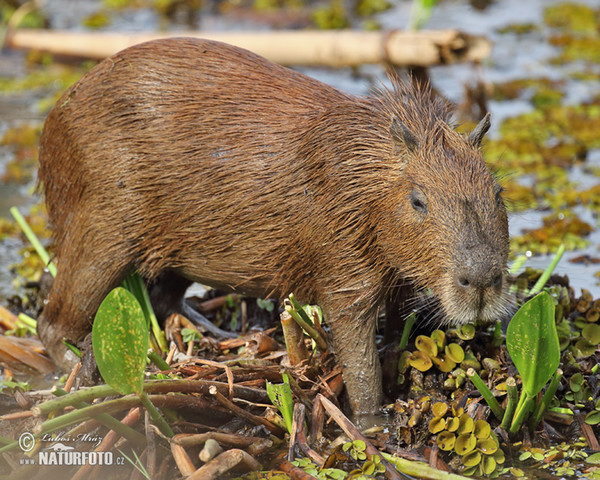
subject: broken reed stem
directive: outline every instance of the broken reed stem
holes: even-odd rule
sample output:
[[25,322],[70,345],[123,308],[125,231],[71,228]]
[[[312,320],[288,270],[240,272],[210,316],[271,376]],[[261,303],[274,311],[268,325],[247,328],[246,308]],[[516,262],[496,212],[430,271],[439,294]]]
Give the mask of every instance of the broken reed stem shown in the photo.
[[284,310],[280,316],[286,348],[291,366],[294,366],[309,358],[309,353],[304,340],[304,333],[300,325],[296,322],[288,311]]
[[506,381],[508,399],[504,415],[501,423],[501,427],[506,431],[508,431],[517,406],[518,400],[518,390],[516,385],[516,381],[514,377],[508,377]]
[[479,376],[473,368],[468,368],[467,375],[473,384],[482,395],[495,417],[501,422],[504,416],[504,411],[499,403],[487,386]]

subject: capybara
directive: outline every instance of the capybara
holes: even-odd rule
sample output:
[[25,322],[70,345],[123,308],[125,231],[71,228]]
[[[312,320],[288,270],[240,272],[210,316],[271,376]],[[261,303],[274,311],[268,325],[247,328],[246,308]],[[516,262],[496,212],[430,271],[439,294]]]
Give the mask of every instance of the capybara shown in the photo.
[[148,282],[164,274],[252,296],[281,298],[292,292],[302,301],[320,304],[332,333],[334,351],[342,368],[351,408],[356,415],[377,411],[382,399],[381,371],[375,339],[377,309],[391,287],[409,282],[416,291],[428,289],[438,300],[443,317],[456,324],[497,318],[506,311],[505,274],[508,251],[508,224],[500,187],[481,157],[479,145],[490,124],[487,116],[466,139],[448,124],[451,112],[444,100],[432,99],[429,90],[392,78],[392,88],[381,88],[368,98],[350,95],[242,49],[214,41],[180,38],[153,41],[128,48],[100,63],[64,93],[47,118],[41,140],[39,177],[54,234],[58,273],[37,328],[51,356],[64,368],[73,362],[60,340],[65,336],[77,342],[90,331],[93,317],[104,296],[135,268]]

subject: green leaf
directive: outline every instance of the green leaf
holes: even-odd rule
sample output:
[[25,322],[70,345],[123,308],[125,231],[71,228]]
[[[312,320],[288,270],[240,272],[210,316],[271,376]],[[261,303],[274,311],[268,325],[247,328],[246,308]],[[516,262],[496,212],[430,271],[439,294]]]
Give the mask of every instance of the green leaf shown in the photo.
[[278,408],[284,419],[288,433],[292,431],[294,404],[288,376],[284,373],[283,376],[284,384],[272,384],[267,381],[266,386],[267,393],[272,403]]
[[587,414],[585,421],[588,425],[596,425],[600,423],[600,411],[596,410],[594,410]]
[[92,337],[93,350],[99,370],[105,382],[122,394],[136,393],[141,394],[143,390],[143,376],[146,364],[148,345],[148,327],[141,306],[133,294],[119,286],[110,292],[99,307],[93,324]]
[[591,455],[585,459],[585,462],[591,464],[596,465],[600,465],[600,452],[599,452]]
[[183,328],[181,331],[182,338],[184,343],[188,343],[191,341],[197,340],[201,340],[202,336],[197,330],[188,328]]
[[529,397],[535,396],[543,387],[555,372],[558,367],[560,358],[560,351],[554,316],[554,301],[548,293],[542,292],[524,304],[514,316],[508,326],[506,343],[510,355],[521,376],[523,383],[523,388]]

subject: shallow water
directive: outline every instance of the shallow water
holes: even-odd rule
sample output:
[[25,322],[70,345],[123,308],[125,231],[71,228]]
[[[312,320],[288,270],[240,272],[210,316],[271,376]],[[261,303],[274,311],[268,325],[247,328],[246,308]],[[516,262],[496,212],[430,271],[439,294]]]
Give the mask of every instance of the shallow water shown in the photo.
[[[453,101],[458,102],[462,99],[465,83],[471,83],[479,76],[490,82],[499,82],[517,78],[545,76],[567,80],[567,102],[577,103],[589,98],[600,89],[599,85],[577,82],[566,78],[571,67],[550,65],[547,60],[558,52],[545,41],[543,25],[541,21],[543,8],[548,5],[558,3],[558,0],[498,0],[485,10],[477,11],[464,0],[447,0],[437,5],[427,26],[431,29],[457,28],[469,33],[486,35],[495,43],[492,55],[481,68],[463,64],[431,68],[430,72],[435,87]],[[355,76],[349,69],[335,70],[304,68],[303,72],[354,94],[366,94],[371,86],[370,77],[383,78],[382,68],[369,66],[360,70],[367,75]],[[30,94],[8,96],[0,94],[0,136],[10,126],[41,120],[36,108],[37,98]],[[99,9],[100,2],[90,1],[56,0],[45,4],[53,28],[81,29],[81,19]],[[159,28],[160,21],[154,12],[146,10],[125,11],[109,26],[113,30],[150,30]],[[564,261],[557,268],[558,273],[568,273],[575,288],[587,288],[596,296],[600,294],[600,290],[593,275],[600,267],[575,265]],[[18,258],[18,241],[0,242],[0,301],[12,293],[11,278],[7,267]],[[31,186],[14,186],[0,183],[0,216],[8,216],[8,208],[13,205],[25,207],[31,203]],[[526,101],[489,102],[494,120],[491,136],[504,118],[528,111],[532,108]],[[404,28],[410,9],[410,2],[399,2],[397,7],[380,15],[379,20],[385,28]],[[541,224],[545,213],[527,211],[511,215],[511,234],[519,234],[523,228],[534,228]],[[200,23],[204,29],[224,30],[235,28],[252,29],[253,25],[236,20],[232,21],[205,13]],[[0,57],[0,76],[24,74],[23,54],[15,52]],[[539,25],[542,30],[523,35],[497,33],[496,29],[512,24],[529,22]],[[590,237],[591,245],[584,251],[566,253],[566,259],[585,253],[597,257],[600,240],[600,230],[595,230]],[[584,189],[599,182],[599,178],[587,176],[577,166],[570,174]],[[0,146],[0,174],[11,154],[10,148]],[[529,261],[530,266],[543,267],[550,261],[545,257],[537,257]],[[600,165],[600,151],[590,152],[587,164]],[[594,226],[598,221],[587,212],[582,217]],[[597,6],[594,0],[580,1]]]

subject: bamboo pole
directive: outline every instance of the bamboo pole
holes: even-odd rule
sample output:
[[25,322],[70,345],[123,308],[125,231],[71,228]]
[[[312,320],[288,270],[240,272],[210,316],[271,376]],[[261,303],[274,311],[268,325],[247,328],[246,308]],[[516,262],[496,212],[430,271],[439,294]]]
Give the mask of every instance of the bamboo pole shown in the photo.
[[468,35],[457,30],[423,31],[416,32],[395,30],[382,32],[345,30],[337,31],[315,31],[217,32],[131,33],[101,32],[78,32],[54,30],[17,29],[8,34],[4,46],[20,49],[33,49],[60,55],[102,59],[134,44],[160,38],[181,36],[203,38],[224,42],[248,49],[273,61],[285,65],[304,65],[338,67],[368,64],[389,63],[396,66],[428,66],[465,61],[481,61],[490,55],[491,44],[485,37]]

